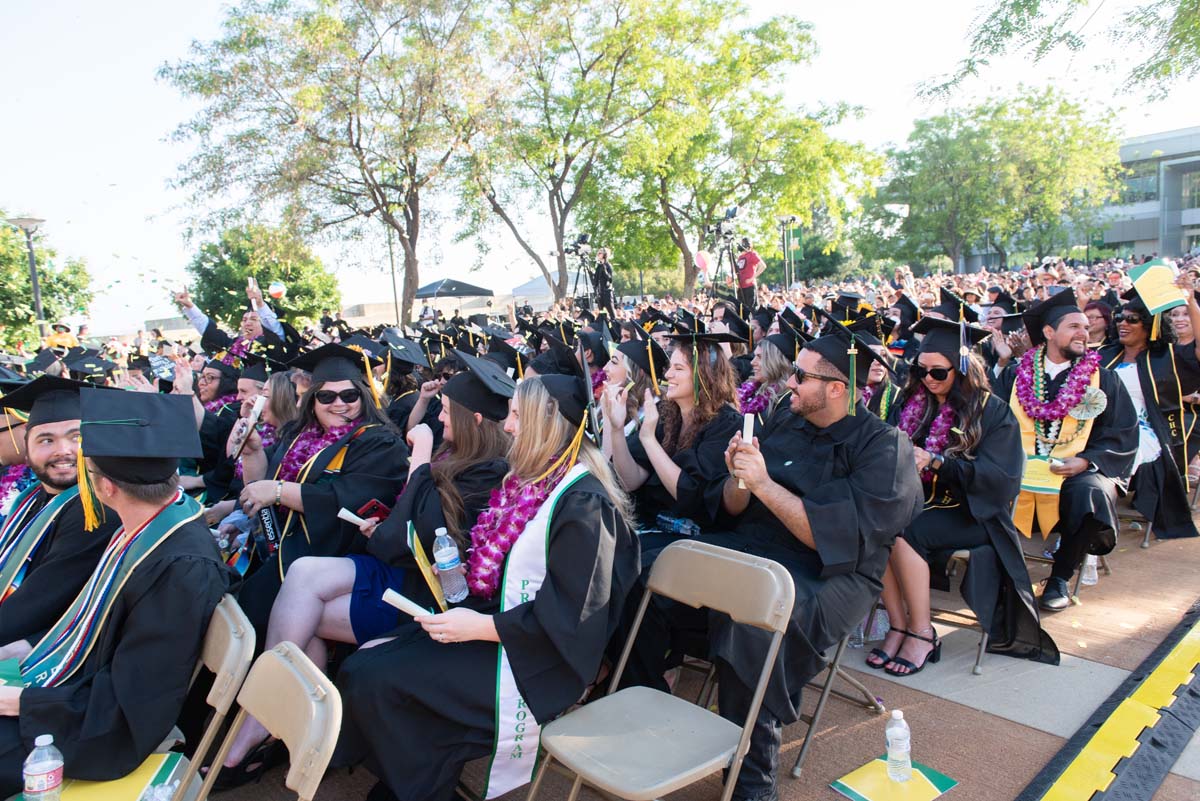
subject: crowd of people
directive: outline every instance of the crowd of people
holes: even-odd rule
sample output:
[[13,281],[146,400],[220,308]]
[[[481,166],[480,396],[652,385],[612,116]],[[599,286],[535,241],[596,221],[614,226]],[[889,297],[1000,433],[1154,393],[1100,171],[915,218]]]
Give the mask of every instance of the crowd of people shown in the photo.
[[[903,678],[939,661],[941,645],[931,621],[929,588],[943,586],[951,553],[971,552],[961,591],[997,653],[1057,665],[1060,653],[1040,619],[1071,604],[1070,580],[1087,558],[1115,548],[1118,500],[1126,496],[1158,537],[1197,537],[1188,501],[1200,473],[1200,438],[1192,437],[1200,402],[1199,263],[1171,264],[1176,289],[1144,298],[1143,265],[1113,259],[1088,265],[1052,260],[1009,272],[915,278],[903,267],[889,277],[774,289],[756,284],[753,263],[737,287],[709,289],[692,298],[555,306],[357,331],[338,315],[297,331],[253,288],[237,331],[226,331],[183,291],[175,298],[197,335],[187,346],[144,338],[128,348],[92,348],[58,327],[36,353],[11,354],[0,371],[4,427],[0,459],[0,795],[21,789],[21,762],[38,734],[53,733],[70,778],[112,780],[134,769],[176,724],[195,731],[193,671],[213,607],[232,592],[255,627],[260,650],[290,640],[337,680],[345,711],[334,767],[365,764],[379,780],[369,799],[450,799],[464,764],[500,749],[512,700],[532,715],[516,758],[493,770],[489,791],[515,788],[531,778],[540,726],[596,695],[625,641],[650,568],[662,550],[684,536],[776,560],[794,577],[797,598],[737,782],[736,799],[776,799],[782,726],[799,719],[801,689],[824,666],[823,656],[881,604],[891,625],[866,664]],[[687,655],[715,664],[720,714],[741,726],[749,712],[768,641],[732,619],[656,599],[642,624],[622,683],[668,689]],[[381,600],[389,588],[433,610],[438,597],[420,562],[442,529],[461,547],[468,596],[443,612],[411,617]],[[218,787],[237,787],[287,758],[284,746],[248,717],[221,767]],[[1050,578],[1033,590],[1025,552],[1052,552]]]

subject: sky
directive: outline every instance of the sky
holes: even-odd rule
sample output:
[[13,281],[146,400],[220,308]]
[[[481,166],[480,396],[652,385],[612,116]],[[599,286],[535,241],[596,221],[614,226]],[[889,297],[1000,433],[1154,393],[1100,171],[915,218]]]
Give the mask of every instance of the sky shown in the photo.
[[[227,4],[218,0],[191,0],[187,3],[133,0],[99,4],[91,0],[41,0],[5,13],[0,30],[0,74],[7,76],[0,94],[0,211],[45,219],[44,232],[60,255],[86,259],[97,294],[90,312],[93,333],[132,333],[146,319],[172,314],[168,290],[185,284],[184,268],[200,243],[186,234],[197,211],[169,183],[192,146],[170,141],[170,133],[197,108],[155,76],[160,65],[185,57],[192,41],[216,38]],[[751,18],[791,12],[812,23],[820,54],[810,63],[779,76],[786,99],[806,107],[845,102],[862,108],[862,115],[835,128],[836,135],[878,148],[904,141],[914,120],[941,112],[945,105],[916,99],[919,83],[950,71],[967,50],[966,35],[980,7],[972,0],[842,0],[836,3],[804,3],[749,0]],[[1116,107],[1123,136],[1133,136],[1200,125],[1193,82],[1158,103],[1117,92],[1129,57],[1097,38],[1081,55],[1057,54],[1037,65],[1021,54],[996,61],[979,80],[969,82],[951,102],[959,104],[1013,91],[1020,82],[1034,87],[1052,83],[1090,105]],[[495,249],[486,270],[471,272],[477,253],[470,243],[454,244],[453,215],[445,214],[446,227],[426,227],[420,246],[422,284],[449,275],[505,293],[539,273],[499,229],[491,236]],[[322,246],[317,251],[339,278],[345,305],[391,298],[386,250],[364,243],[354,248]],[[1098,34],[1133,0],[1109,1],[1087,24],[1086,33]],[[551,251],[548,233],[537,250]]]

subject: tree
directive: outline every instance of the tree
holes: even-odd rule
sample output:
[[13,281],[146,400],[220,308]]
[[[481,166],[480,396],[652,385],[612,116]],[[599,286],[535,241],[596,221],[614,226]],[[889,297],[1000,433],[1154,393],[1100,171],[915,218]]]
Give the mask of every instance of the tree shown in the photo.
[[[474,134],[468,110],[481,103],[477,36],[480,23],[472,0],[327,0],[245,0],[226,17],[222,39],[193,45],[191,59],[163,67],[159,74],[204,108],[176,131],[176,139],[196,141],[198,152],[182,166],[179,182],[200,199],[237,199],[259,217],[276,211],[300,230],[357,234],[373,218],[394,231],[404,258],[403,317],[408,320],[419,279],[418,245],[422,227],[422,197],[442,180],[454,155]],[[210,222],[228,224],[227,212]]]
[[[1081,51],[1089,40],[1082,33],[1104,4],[1105,0],[992,0],[992,6],[969,31],[969,53],[948,77],[928,83],[923,90],[928,94],[946,94],[968,77],[979,75],[992,59],[1013,52],[1027,52],[1037,62],[1056,50]],[[1171,88],[1200,74],[1200,3],[1195,0],[1144,0],[1124,12],[1117,22],[1097,38],[1107,38],[1114,46],[1113,53],[1136,53],[1124,80],[1126,90],[1143,89],[1158,97],[1165,96]]]
[[[0,225],[0,347],[7,351],[15,350],[22,342],[31,350],[40,349],[40,340],[33,300],[29,269],[27,243],[24,233],[5,225]],[[69,316],[86,314],[93,296],[90,286],[90,277],[84,262],[76,259],[57,260],[55,251],[46,245],[44,234],[34,233],[34,246],[44,318],[47,324]]]
[[192,298],[197,307],[226,326],[236,327],[247,307],[245,291],[248,277],[253,276],[265,293],[271,281],[280,281],[286,286],[286,296],[281,300],[267,299],[280,317],[297,326],[318,319],[323,309],[340,308],[341,302],[337,280],[298,237],[284,229],[255,225],[224,229],[216,242],[204,243],[186,269],[193,279]]

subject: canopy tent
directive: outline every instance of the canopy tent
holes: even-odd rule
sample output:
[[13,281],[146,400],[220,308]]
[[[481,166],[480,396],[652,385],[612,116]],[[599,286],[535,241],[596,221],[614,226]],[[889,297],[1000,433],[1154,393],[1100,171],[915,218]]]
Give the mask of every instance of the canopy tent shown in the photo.
[[492,290],[479,287],[457,280],[446,278],[436,281],[418,289],[415,295],[415,299],[447,298],[466,297],[495,296]]
[[[554,300],[553,292],[543,276],[539,275],[519,286],[515,287],[512,291],[514,302],[519,306],[526,302],[538,310],[543,310],[551,305]],[[567,286],[568,292],[576,286],[577,271],[568,271],[568,279]],[[587,285],[586,278],[578,277],[578,286],[582,292]]]

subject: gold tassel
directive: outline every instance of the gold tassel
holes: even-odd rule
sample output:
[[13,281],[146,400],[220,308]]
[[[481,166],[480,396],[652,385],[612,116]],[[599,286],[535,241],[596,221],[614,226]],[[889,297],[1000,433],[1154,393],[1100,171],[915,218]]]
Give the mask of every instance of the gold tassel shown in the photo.
[[390,346],[387,351],[387,355],[385,373],[383,384],[383,392],[386,396],[390,387],[390,381],[392,366],[392,351]]
[[535,479],[532,483],[538,483],[554,472],[563,462],[568,460],[567,469],[571,469],[575,464],[582,441],[583,435],[587,425],[587,416],[589,412],[585,408],[585,416],[568,447],[550,466],[546,471]]
[[86,468],[84,455],[81,446],[77,451],[77,463],[79,496],[84,513],[84,530],[90,532],[97,528],[103,516],[102,508],[94,495]]
[[522,356],[520,352],[517,352],[515,359],[517,367],[518,380],[524,380],[523,371]]
[[1160,338],[1161,332],[1161,313],[1153,315],[1152,326],[1150,336],[1150,341],[1156,341]]
[[365,374],[366,382],[370,390],[376,409],[381,408],[381,402],[369,358],[366,352],[362,351],[361,355],[363,360],[366,373]]
[[651,384],[655,395],[657,396],[661,395],[661,393],[656,375],[651,342],[653,340],[647,340],[647,346],[646,346],[648,361],[650,369]]

